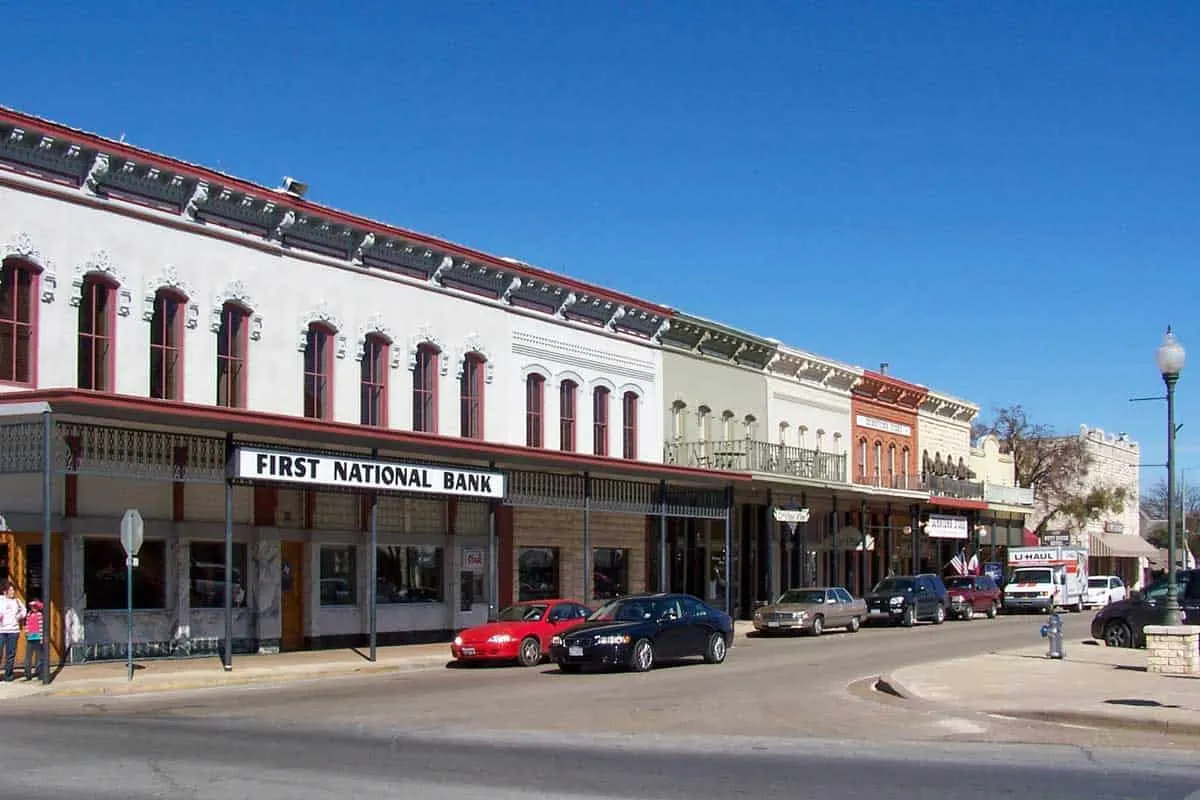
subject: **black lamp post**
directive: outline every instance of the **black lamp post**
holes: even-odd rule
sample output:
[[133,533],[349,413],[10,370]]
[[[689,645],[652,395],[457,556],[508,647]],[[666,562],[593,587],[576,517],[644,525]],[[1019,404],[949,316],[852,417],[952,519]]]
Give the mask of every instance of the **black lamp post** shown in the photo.
[[1157,365],[1165,383],[1168,421],[1167,464],[1168,528],[1168,582],[1165,603],[1165,625],[1179,625],[1180,611],[1178,596],[1176,554],[1176,526],[1177,516],[1175,499],[1175,451],[1176,427],[1174,417],[1174,397],[1175,387],[1186,360],[1185,350],[1168,326],[1165,336],[1156,353]]

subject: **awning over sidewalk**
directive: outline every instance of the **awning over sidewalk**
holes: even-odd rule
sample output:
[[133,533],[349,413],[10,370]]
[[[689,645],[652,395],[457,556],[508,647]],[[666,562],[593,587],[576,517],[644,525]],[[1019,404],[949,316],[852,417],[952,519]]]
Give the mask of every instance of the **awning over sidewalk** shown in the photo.
[[1124,558],[1155,557],[1158,550],[1139,536],[1125,534],[1103,533],[1091,533],[1090,538],[1091,556]]

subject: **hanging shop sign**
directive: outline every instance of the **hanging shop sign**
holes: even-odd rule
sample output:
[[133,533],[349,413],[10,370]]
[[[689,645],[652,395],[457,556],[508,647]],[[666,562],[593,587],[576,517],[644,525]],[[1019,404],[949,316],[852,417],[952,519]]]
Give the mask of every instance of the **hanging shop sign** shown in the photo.
[[343,457],[317,453],[295,452],[239,447],[236,451],[230,467],[233,478],[372,491],[384,491],[459,496],[501,500],[505,495],[505,477],[502,473],[443,466],[435,466]]
[[928,536],[934,538],[968,539],[968,522],[965,517],[931,514],[928,519],[924,530]]

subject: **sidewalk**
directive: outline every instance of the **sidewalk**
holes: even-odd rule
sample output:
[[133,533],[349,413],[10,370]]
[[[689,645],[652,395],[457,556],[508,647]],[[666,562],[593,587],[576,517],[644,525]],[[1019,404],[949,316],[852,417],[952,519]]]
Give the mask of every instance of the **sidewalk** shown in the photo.
[[882,679],[906,699],[967,710],[1045,722],[1160,732],[1176,735],[1200,736],[1200,677],[1159,675],[1146,672],[1146,651],[1114,648],[1077,640],[1066,645],[1064,660],[1047,659],[1045,645],[939,662],[900,669]]

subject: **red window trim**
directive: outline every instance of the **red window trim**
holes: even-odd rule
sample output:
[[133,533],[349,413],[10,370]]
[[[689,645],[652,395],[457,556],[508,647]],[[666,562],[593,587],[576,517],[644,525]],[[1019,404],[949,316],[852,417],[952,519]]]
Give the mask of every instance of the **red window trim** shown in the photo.
[[574,380],[566,379],[560,383],[559,390],[560,411],[559,420],[560,442],[560,450],[568,452],[577,452],[576,444],[579,386]]
[[546,378],[538,373],[530,373],[526,378],[526,447],[541,448],[545,446],[545,390]]
[[[443,356],[440,348],[426,341],[418,346],[413,370],[412,389],[412,429],[417,432],[438,433],[439,423],[439,381],[440,361]],[[424,398],[428,395],[429,419],[424,419],[424,413],[418,421],[419,408],[424,405]],[[423,364],[424,356],[428,356],[428,361]],[[427,379],[429,386],[423,385]],[[421,378],[421,383],[418,382],[418,374]],[[422,374],[427,371],[428,375]]]
[[[80,300],[80,310],[82,314],[87,293],[92,286],[104,289],[108,296],[105,313],[107,330],[105,337],[99,337],[94,334],[83,334],[77,321],[76,350],[77,374],[82,340],[85,335],[93,339],[93,348],[97,340],[102,339],[108,342],[108,349],[105,358],[106,373],[103,387],[78,387],[94,391],[115,393],[116,379],[115,363],[116,359],[116,322],[117,318],[116,311],[118,283],[106,274],[93,272],[84,276]],[[93,331],[95,321],[93,318]]]
[[[330,421],[334,419],[334,396],[333,353],[336,330],[326,324],[315,322],[310,324],[306,333],[306,346],[304,354],[304,386],[302,391],[306,393],[310,376],[319,376],[324,382],[321,394],[322,400],[312,417],[305,413],[305,417]],[[314,333],[325,337],[323,350],[321,354],[320,373],[308,371],[309,354],[307,349],[312,346]]]
[[[390,348],[394,345],[387,337],[379,333],[371,333],[364,338],[363,357],[360,367],[360,420],[362,424],[377,427],[388,427],[388,405],[389,383],[388,367]],[[367,411],[365,399],[368,386],[378,390],[378,419],[373,423],[366,421]],[[371,363],[371,372],[376,381],[369,383],[365,373],[368,360],[372,358],[372,349],[373,345],[378,345],[377,364]]]
[[[28,388],[37,388],[39,359],[38,354],[40,302],[40,284],[43,268],[35,262],[19,256],[11,256],[0,261],[0,273],[5,267],[15,272],[25,272],[30,273],[29,302],[29,323],[30,331],[28,360],[29,364],[29,381],[23,381],[0,379],[0,385]],[[18,322],[19,316],[14,303],[14,319],[0,322],[10,324],[15,327],[26,324]],[[14,362],[16,357],[16,341],[14,341]]]
[[[249,326],[252,311],[242,304],[234,301],[228,301],[222,306],[220,326],[218,330],[217,361],[217,390],[216,405],[222,407],[239,408],[243,409],[247,408]],[[239,376],[236,383],[232,405],[225,405],[220,402],[220,367],[222,360],[236,362],[240,365]],[[220,338],[225,335],[227,315],[238,315],[241,319],[240,334],[233,343],[236,349],[236,354],[225,356],[220,355]]]
[[[460,382],[460,436],[476,440],[484,440],[485,402],[484,374],[486,367],[486,359],[478,353],[469,353],[464,357],[462,378]],[[474,408],[468,406],[473,402]]]
[[640,399],[636,392],[626,391],[622,396],[623,408],[623,446],[622,455],[624,459],[636,460],[638,456],[638,403]]
[[[169,300],[177,304],[173,328],[174,345],[170,346],[165,345],[157,346],[153,344],[154,331],[151,331],[150,342],[150,357],[152,366],[155,349],[176,351],[176,363],[171,396],[157,399],[183,401],[185,355],[184,348],[185,342],[184,338],[187,296],[178,290],[164,287],[157,290],[155,294],[152,319],[150,324],[154,326],[154,319],[158,314],[160,301]],[[150,386],[149,396],[154,397],[155,386]],[[151,380],[153,375],[151,368]]]
[[609,456],[609,426],[611,391],[606,387],[601,386],[593,389],[593,446],[594,456]]

